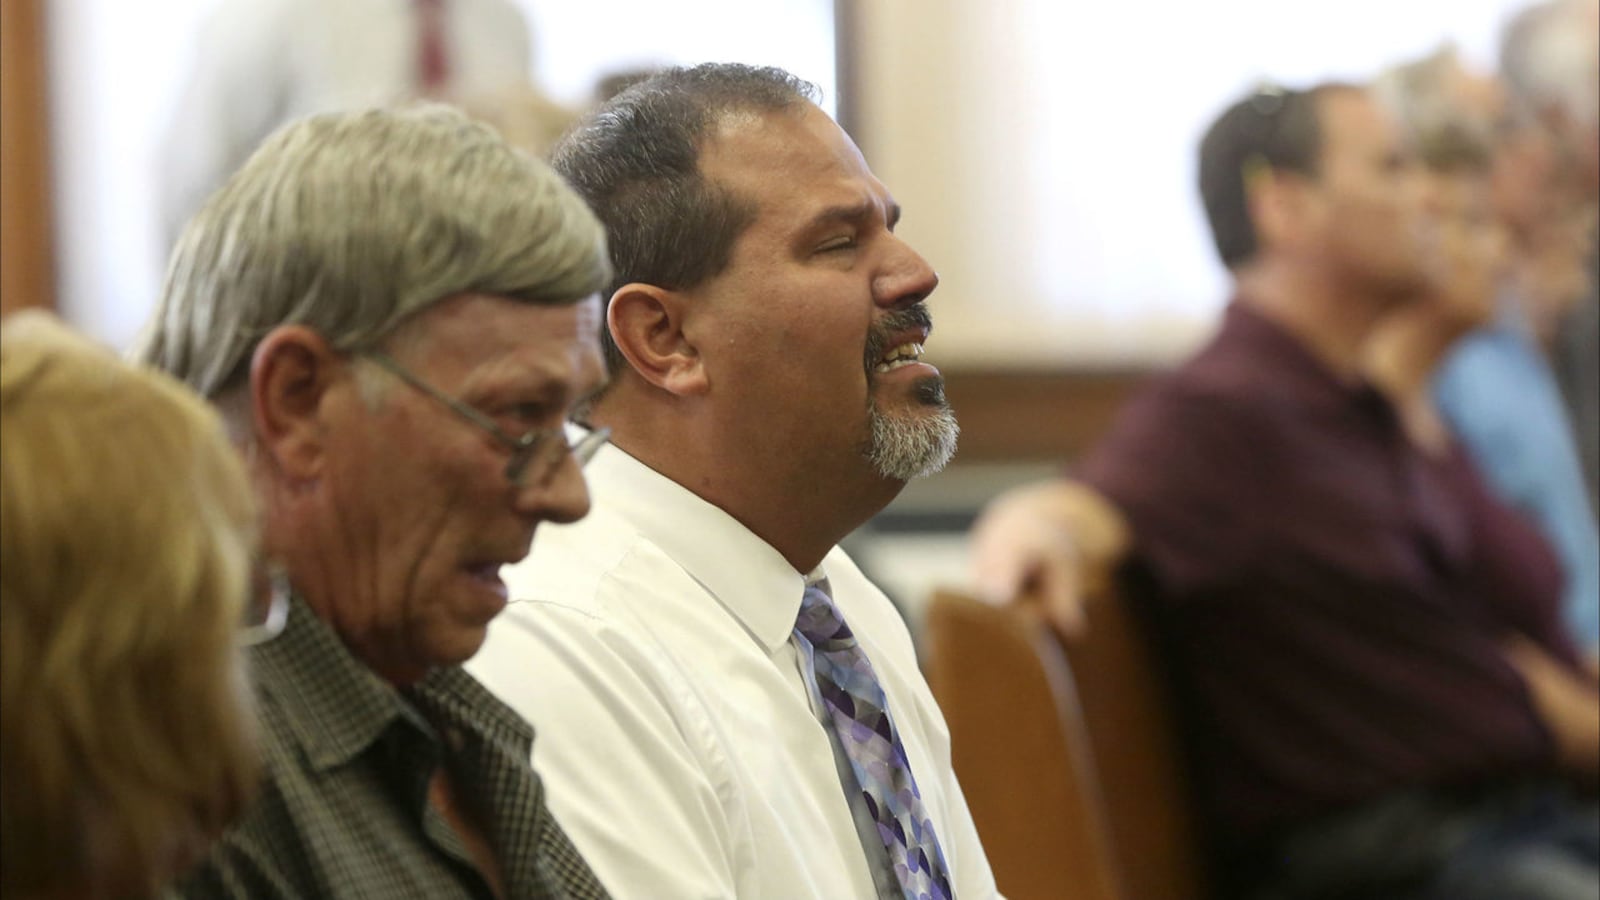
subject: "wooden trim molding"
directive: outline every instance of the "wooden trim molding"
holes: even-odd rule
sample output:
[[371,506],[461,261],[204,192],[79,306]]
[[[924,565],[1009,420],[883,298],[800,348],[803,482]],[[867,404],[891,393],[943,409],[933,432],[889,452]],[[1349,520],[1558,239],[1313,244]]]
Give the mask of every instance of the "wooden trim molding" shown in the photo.
[[858,32],[856,0],[835,0],[833,6],[834,20],[835,68],[836,95],[835,100],[836,120],[843,130],[860,144],[861,134],[856,117],[860,104],[860,93],[858,55]]
[[992,371],[959,369],[946,372],[946,394],[961,424],[960,462],[1066,462],[1076,458],[1104,434],[1124,402],[1153,375],[1149,370],[1043,371]]
[[46,10],[44,0],[3,0],[0,4],[0,315],[24,306],[55,307],[55,277],[47,77]]

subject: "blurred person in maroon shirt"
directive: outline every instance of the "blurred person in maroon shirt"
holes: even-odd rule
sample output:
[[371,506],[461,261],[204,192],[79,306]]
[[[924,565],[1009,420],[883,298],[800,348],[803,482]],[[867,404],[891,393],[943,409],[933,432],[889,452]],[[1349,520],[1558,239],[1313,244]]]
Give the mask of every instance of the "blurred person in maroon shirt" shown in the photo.
[[[1234,299],[1213,342],[1134,400],[1073,477],[1021,488],[995,501],[973,529],[973,553],[980,589],[996,600],[1034,587],[1064,630],[1081,627],[1076,585],[1096,568],[1120,564],[1143,585],[1186,706],[1183,719],[1220,884],[1229,896],[1290,897],[1593,898],[1599,888],[1600,814],[1560,776],[1592,784],[1600,767],[1600,691],[1560,627],[1558,578],[1547,546],[1488,494],[1458,453],[1430,440],[1405,392],[1406,372],[1451,326],[1450,270],[1434,203],[1445,198],[1411,157],[1383,109],[1361,88],[1329,84],[1306,91],[1263,90],[1232,105],[1211,127],[1200,147],[1200,187],[1220,255],[1234,278]],[[1374,366],[1375,335],[1410,349]]]

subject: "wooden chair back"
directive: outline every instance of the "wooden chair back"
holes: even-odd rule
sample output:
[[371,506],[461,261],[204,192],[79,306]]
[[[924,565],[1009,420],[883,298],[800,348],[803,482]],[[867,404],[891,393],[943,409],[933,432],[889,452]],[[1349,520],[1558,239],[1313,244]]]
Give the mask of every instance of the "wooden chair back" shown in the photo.
[[1111,593],[1089,600],[1087,634],[1065,647],[1053,631],[1020,608],[996,609],[956,591],[937,591],[922,629],[923,667],[951,730],[953,763],[1002,892],[1013,900],[1198,900],[1202,897],[1199,858],[1187,792],[1161,679],[1127,605]]

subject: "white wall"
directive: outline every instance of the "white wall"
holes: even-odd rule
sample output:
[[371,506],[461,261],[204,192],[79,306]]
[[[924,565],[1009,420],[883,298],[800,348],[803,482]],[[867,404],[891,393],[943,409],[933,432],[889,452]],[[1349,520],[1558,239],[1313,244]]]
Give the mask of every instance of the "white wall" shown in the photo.
[[619,69],[655,65],[722,61],[777,65],[821,86],[830,112],[836,95],[833,0],[674,0],[665,3],[646,0],[547,0],[519,0],[533,19],[535,65],[538,82],[558,98],[574,104],[586,100],[597,75]]
[[[163,162],[154,152],[190,62],[191,44],[210,0],[48,0],[59,262],[59,305],[64,315],[85,331],[114,346],[126,346],[146,318],[159,289],[165,251],[158,233],[154,187]],[[515,0],[526,9],[532,26],[537,81],[561,100],[582,102],[600,74],[646,64],[685,64],[713,59],[777,64],[818,83],[829,98],[835,95],[832,0],[672,0],[586,0],[582,2]]]
[[159,170],[152,151],[188,59],[187,44],[209,0],[154,0],[144,3],[120,3],[113,0],[47,0],[48,20],[58,263],[58,305],[64,315],[87,332],[118,347],[125,344],[145,318],[158,288],[162,248],[157,234],[153,187]]
[[[1294,83],[1333,75],[1358,78],[1397,58],[1420,54],[1450,36],[1472,59],[1490,62],[1496,29],[1518,0],[1203,0],[1092,3],[1051,0],[857,0],[861,127],[856,130],[871,163],[907,209],[903,232],[934,262],[945,282],[934,302],[938,327],[930,352],[935,362],[1027,366],[1164,361],[1192,344],[1208,325],[1225,291],[1194,197],[1192,149],[1208,117],[1263,75]],[[210,0],[49,0],[62,309],[78,325],[113,345],[125,345],[144,318],[158,289],[163,250],[156,232],[152,187],[161,163],[153,149],[188,62],[188,45]],[[775,63],[820,83],[834,97],[832,0],[588,0],[584,2],[521,0],[532,18],[537,79],[561,100],[580,101],[598,75],[623,67],[720,59]]]
[[1497,28],[1522,0],[1202,0],[1086,3],[1051,0],[874,0],[860,5],[863,57],[860,139],[875,170],[907,209],[901,231],[934,262],[944,282],[933,302],[937,328],[928,352],[935,362],[1027,367],[1169,361],[1203,337],[1225,297],[1225,275],[1216,263],[1194,186],[1194,148],[1213,115],[1264,77],[1296,85],[1326,78],[1364,79],[1391,62],[1425,53],[1447,38],[1455,40],[1469,60],[1492,66]]

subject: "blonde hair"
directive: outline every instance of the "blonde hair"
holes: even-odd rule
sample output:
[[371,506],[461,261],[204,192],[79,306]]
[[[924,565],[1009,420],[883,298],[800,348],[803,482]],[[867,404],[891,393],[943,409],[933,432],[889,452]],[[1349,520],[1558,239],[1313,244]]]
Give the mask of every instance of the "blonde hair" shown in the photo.
[[0,892],[7,896],[67,893],[153,895],[187,854],[191,860],[241,809],[255,786],[258,760],[235,638],[247,589],[255,538],[253,504],[243,468],[214,411],[166,375],[131,368],[42,313],[23,311],[0,324],[0,737]]

